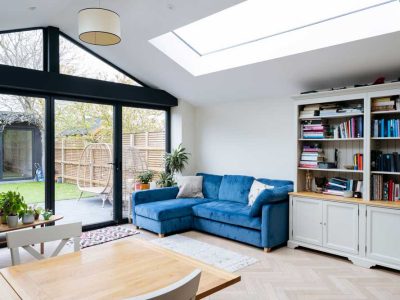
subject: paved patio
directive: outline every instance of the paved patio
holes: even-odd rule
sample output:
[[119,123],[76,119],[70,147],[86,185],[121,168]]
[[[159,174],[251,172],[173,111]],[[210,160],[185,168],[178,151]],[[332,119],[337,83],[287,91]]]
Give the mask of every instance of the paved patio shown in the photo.
[[[56,201],[55,205],[56,215],[64,215],[64,218],[55,224],[59,224],[77,222],[81,221],[83,225],[93,224],[113,220],[113,207],[107,200],[103,209],[102,204],[102,200],[97,197],[91,198],[83,198],[79,201],[75,200],[62,200]],[[44,207],[43,203],[39,206]]]

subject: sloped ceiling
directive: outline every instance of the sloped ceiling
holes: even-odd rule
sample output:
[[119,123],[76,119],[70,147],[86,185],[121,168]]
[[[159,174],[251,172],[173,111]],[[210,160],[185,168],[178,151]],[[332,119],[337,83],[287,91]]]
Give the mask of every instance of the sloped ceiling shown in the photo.
[[[400,32],[291,56],[197,77],[194,77],[150,44],[147,40],[243,1],[236,0],[119,0],[101,0],[101,6],[114,10],[120,14],[122,24],[122,42],[116,46],[104,47],[88,46],[93,50],[152,87],[163,89],[177,97],[188,101],[195,105],[206,105],[222,101],[242,101],[260,99],[275,99],[297,94],[302,91],[372,82],[376,77],[383,76],[390,79],[400,77]],[[61,1],[49,0],[0,0],[0,30],[40,26],[54,26],[78,41],[77,14],[80,9],[99,5],[97,0],[65,0]]]

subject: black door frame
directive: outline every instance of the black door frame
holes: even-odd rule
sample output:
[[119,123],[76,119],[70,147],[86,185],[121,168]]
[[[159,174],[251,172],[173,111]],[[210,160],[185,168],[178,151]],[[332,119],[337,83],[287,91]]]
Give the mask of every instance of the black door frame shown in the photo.
[[[4,65],[0,65],[0,94],[7,94],[41,98],[45,99],[45,207],[55,211],[55,157],[54,153],[55,141],[55,100],[68,100],[72,101],[113,105],[114,129],[113,127],[114,159],[115,168],[113,173],[114,181],[114,220],[96,224],[87,225],[82,229],[87,230],[127,222],[129,218],[123,218],[122,209],[122,106],[161,110],[166,112],[166,151],[170,152],[171,137],[170,128],[171,113],[169,108],[177,105],[177,99],[173,96],[164,91],[150,88],[146,86],[142,87],[132,86],[98,80],[59,74],[59,35],[65,37],[84,49],[88,49],[59,31],[57,27],[47,27],[45,28],[38,28],[4,31],[0,33],[9,33],[37,29],[43,29],[43,70],[34,70]],[[123,71],[125,75],[140,83],[136,78]],[[110,62],[96,55],[105,62],[113,66]],[[91,54],[95,52],[89,50]]]

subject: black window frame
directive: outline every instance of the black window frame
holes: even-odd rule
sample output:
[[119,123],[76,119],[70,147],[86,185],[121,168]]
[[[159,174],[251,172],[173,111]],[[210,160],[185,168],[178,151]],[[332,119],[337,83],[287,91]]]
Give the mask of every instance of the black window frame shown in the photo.
[[[122,163],[122,106],[165,111],[166,152],[170,152],[171,146],[171,112],[170,108],[178,104],[176,98],[164,91],[153,89],[135,77],[123,70],[74,39],[62,32],[58,28],[50,26],[48,27],[34,27],[1,31],[0,34],[34,30],[43,30],[43,70],[34,70],[11,66],[0,65],[0,93],[5,94],[44,98],[45,102],[45,169],[45,207],[55,211],[55,191],[54,174],[55,170],[54,149],[55,144],[54,115],[55,100],[62,100],[112,105],[114,112],[113,136],[114,152],[114,162],[117,167],[114,168],[114,220],[95,224],[85,225],[82,230],[91,230],[97,228],[129,222],[127,218],[123,218],[122,205],[122,171],[120,167]],[[67,75],[59,75],[59,39],[60,35],[68,40],[138,83],[143,87],[132,86],[116,83],[112,83],[96,79],[90,79]],[[51,73],[48,76],[61,84],[73,78],[74,82],[83,85],[89,83],[93,86],[105,89],[111,89],[118,95],[129,95],[129,99],[106,98],[98,92],[86,93],[70,95],[63,90],[48,89],[42,86],[38,86],[34,83],[30,86],[24,85],[24,81],[29,80],[35,81],[35,74],[42,75],[42,73]],[[8,80],[7,74],[15,72],[12,83]],[[150,99],[147,104],[143,99],[148,95]]]

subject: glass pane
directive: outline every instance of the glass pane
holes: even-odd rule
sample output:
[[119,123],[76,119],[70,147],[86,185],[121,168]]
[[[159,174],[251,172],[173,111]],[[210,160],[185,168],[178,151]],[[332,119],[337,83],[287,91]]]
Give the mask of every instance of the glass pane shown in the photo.
[[130,217],[131,193],[137,188],[148,188],[144,185],[140,186],[136,184],[138,180],[138,174],[149,170],[154,172],[154,177],[150,182],[150,188],[154,187],[159,175],[164,169],[164,157],[166,146],[166,115],[165,111],[127,107],[123,107],[123,156],[122,160],[123,164],[123,217]]
[[60,35],[60,72],[64,74],[82,77],[107,81],[138,86],[142,86],[141,85],[103,61],[96,57],[69,41]]
[[104,105],[81,102],[55,100],[55,107],[55,201],[55,209],[56,213],[64,216],[63,223],[80,222],[84,225],[93,224],[113,220],[113,197],[112,193],[113,181],[113,167],[112,163],[113,159],[112,131],[113,127],[113,107],[109,105]]
[[44,145],[45,137],[45,119],[44,114],[45,100],[41,98],[26,97],[0,94],[0,161],[1,165],[0,170],[0,192],[15,191],[20,192],[28,204],[36,204],[44,208],[45,197],[44,176],[45,149]]
[[0,34],[0,64],[39,70],[43,70],[43,30],[31,30],[27,31]]
[[33,147],[32,143],[33,139],[33,130],[27,129],[28,130],[20,129],[5,129],[3,133],[3,179],[16,179],[33,178]]

